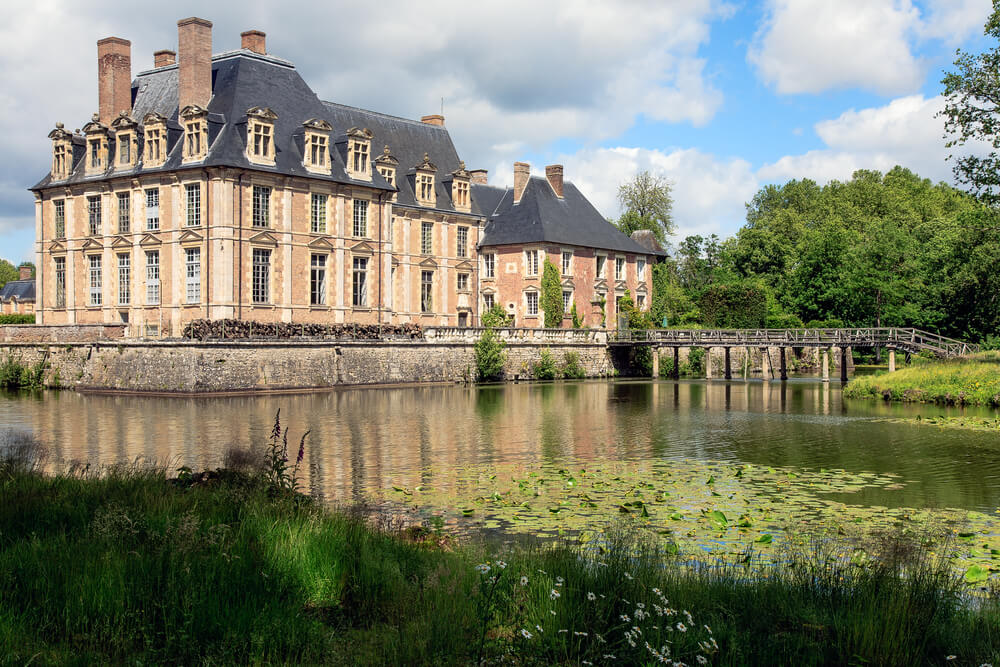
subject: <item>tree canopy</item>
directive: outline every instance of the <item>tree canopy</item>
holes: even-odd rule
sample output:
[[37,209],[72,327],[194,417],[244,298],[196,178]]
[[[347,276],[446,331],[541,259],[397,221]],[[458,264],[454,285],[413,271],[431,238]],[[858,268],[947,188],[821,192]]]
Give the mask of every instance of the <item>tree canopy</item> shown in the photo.
[[641,171],[630,181],[619,186],[617,197],[622,209],[622,214],[616,224],[623,233],[630,236],[635,230],[646,229],[651,230],[661,245],[666,245],[666,237],[674,233],[675,227],[672,215],[672,184],[664,177],[652,174],[648,171]]
[[7,282],[19,279],[19,270],[11,263],[4,259],[0,259],[0,287],[3,287]]

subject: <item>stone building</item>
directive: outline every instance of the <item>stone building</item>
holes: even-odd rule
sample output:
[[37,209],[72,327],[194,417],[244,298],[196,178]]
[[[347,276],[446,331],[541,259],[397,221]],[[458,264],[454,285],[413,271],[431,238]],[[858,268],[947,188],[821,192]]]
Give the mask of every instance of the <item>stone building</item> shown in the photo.
[[529,165],[515,163],[513,189],[489,186],[485,170],[467,170],[438,114],[414,121],[321,100],[289,62],[267,53],[264,32],[242,32],[241,49],[212,54],[212,23],[192,17],[178,22],[178,51],[154,52],[154,68],[131,76],[131,43],[115,36],[98,41],[98,113],[79,130],[70,132],[59,122],[51,134],[52,171],[32,189],[36,198],[37,320],[41,323],[125,323],[130,336],[177,336],[186,322],[200,317],[293,322],[420,323],[426,325],[476,326],[483,309],[500,302],[515,316],[518,326],[541,326],[539,276],[547,255],[561,267],[565,303],[575,304],[590,326],[612,323],[615,300],[629,288],[640,303],[649,303],[650,266],[663,252],[637,244],[606,222],[573,184],[563,181],[561,165],[547,166],[545,179],[529,177]]
[[33,272],[31,265],[21,265],[19,269],[19,279],[6,282],[0,289],[0,314],[32,314],[35,310],[35,281],[32,276]]

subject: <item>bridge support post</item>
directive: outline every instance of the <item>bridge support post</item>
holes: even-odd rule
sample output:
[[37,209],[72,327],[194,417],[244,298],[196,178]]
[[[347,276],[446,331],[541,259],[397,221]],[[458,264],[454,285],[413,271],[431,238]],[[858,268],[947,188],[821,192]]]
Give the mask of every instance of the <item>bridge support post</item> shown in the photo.
[[895,349],[888,349],[888,371],[891,373],[896,371]]
[[848,383],[848,358],[847,353],[848,347],[845,346],[841,347],[841,351],[840,378],[842,383]]
[[712,347],[708,347],[704,348],[705,352],[704,362],[705,364],[705,375],[706,379],[711,380],[712,378],[712,363],[711,365]]
[[828,348],[823,348],[822,351],[821,367],[822,369],[822,382],[830,382],[829,353]]
[[780,354],[780,377],[781,381],[787,381],[788,377],[787,371],[786,350],[785,346],[779,348]]
[[679,379],[679,347],[674,346],[673,349],[673,362],[672,377],[675,381]]
[[773,378],[773,370],[771,367],[771,361],[768,353],[768,349],[765,347],[761,348],[762,354],[761,363],[762,381],[767,381]]
[[731,361],[731,347],[724,347],[725,365],[725,369],[724,371],[726,380],[732,380]]
[[656,380],[659,376],[659,348],[654,346],[652,349],[652,378]]

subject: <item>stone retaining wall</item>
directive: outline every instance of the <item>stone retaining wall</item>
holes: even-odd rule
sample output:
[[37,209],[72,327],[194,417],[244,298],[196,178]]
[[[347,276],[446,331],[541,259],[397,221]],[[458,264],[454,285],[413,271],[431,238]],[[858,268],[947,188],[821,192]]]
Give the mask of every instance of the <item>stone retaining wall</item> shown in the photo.
[[29,325],[0,325],[0,343],[36,343],[40,342],[55,343],[70,343],[91,342],[122,339],[125,335],[125,324],[89,324],[67,325]]
[[[208,393],[326,389],[337,386],[428,382],[458,382],[473,378],[475,371],[473,343],[440,343],[423,341],[337,342],[141,342],[121,341],[53,345],[30,343],[0,343],[0,359],[15,358],[24,366],[46,362],[45,381],[49,385],[82,390],[169,393]],[[508,343],[506,377],[527,377],[531,365],[538,360],[542,349],[548,349],[561,366],[568,351],[575,351],[588,376],[599,377],[613,373],[606,347],[600,343],[549,345]]]

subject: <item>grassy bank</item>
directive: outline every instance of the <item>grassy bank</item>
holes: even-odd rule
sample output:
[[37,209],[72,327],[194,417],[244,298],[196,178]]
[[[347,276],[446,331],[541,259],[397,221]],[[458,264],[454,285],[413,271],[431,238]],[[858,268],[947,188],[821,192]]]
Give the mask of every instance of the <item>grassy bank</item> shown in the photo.
[[912,366],[890,373],[854,378],[845,388],[844,395],[851,398],[877,398],[890,401],[923,402],[952,405],[963,405],[1000,406],[1000,351],[989,351],[966,357],[946,360],[919,360]]
[[330,512],[261,478],[227,472],[170,479],[161,471],[126,469],[45,477],[24,464],[6,463],[0,467],[0,664],[192,663],[471,664],[653,664],[669,649],[671,659],[699,665],[698,655],[711,664],[1000,664],[1000,610],[995,591],[981,606],[967,602],[967,584],[900,538],[885,539],[879,560],[845,562],[826,559],[821,547],[808,554],[789,554],[787,566],[758,574],[740,565],[692,568],[665,543],[652,543],[623,528],[609,531],[599,551],[584,552],[573,546],[518,548],[499,555],[483,544],[454,547],[432,531],[398,530],[347,514]]

